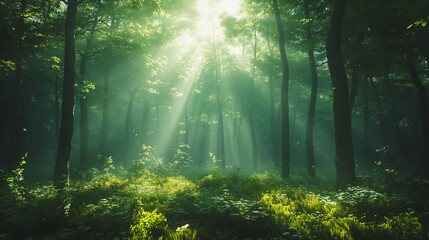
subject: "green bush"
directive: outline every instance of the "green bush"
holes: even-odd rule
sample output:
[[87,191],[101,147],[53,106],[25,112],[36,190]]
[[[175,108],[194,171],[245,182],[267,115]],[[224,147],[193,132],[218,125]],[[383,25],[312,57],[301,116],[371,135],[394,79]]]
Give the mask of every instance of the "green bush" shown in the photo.
[[157,239],[164,235],[166,231],[167,225],[167,220],[162,213],[157,213],[157,209],[152,212],[143,211],[143,209],[139,209],[133,216],[133,223],[130,227],[130,239]]

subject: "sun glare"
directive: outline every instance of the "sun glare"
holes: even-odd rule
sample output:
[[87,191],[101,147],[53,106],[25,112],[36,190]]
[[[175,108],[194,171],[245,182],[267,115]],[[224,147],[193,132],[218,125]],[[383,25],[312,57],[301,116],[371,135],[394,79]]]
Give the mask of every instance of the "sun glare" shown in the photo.
[[199,17],[196,21],[195,28],[184,32],[173,41],[172,40],[171,46],[175,46],[177,59],[191,58],[193,62],[191,70],[186,74],[184,80],[177,89],[181,95],[175,103],[171,115],[168,120],[162,124],[164,127],[162,131],[159,135],[161,138],[156,140],[158,148],[161,152],[166,151],[169,147],[167,139],[171,139],[175,132],[176,124],[182,116],[187,99],[190,95],[193,83],[197,79],[202,67],[204,49],[207,45],[212,43],[214,37],[216,41],[220,41],[224,38],[223,29],[220,23],[220,16],[223,14],[238,16],[240,11],[240,0],[222,0],[218,1],[208,0],[199,0],[196,7],[199,13]]
[[200,17],[196,24],[195,32],[198,38],[207,39],[213,39],[213,27],[214,29],[216,39],[223,39],[223,33],[222,29],[220,25],[220,14],[226,14],[236,16],[239,14],[241,6],[240,0],[223,0],[219,1],[207,0],[199,0],[197,4],[197,9],[200,14]]

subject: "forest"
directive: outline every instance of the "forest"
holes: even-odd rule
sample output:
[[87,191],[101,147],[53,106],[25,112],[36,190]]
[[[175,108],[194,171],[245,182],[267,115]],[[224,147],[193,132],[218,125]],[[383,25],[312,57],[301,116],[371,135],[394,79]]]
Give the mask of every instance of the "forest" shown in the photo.
[[275,239],[408,240],[429,239],[429,17],[427,0],[359,0],[31,0],[0,0],[0,239],[170,239],[174,240],[211,239]]

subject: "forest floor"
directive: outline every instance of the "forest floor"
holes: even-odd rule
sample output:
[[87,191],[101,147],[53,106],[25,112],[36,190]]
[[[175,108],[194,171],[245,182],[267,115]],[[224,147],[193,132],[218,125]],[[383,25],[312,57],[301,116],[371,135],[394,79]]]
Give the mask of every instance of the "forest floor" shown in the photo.
[[358,185],[339,192],[335,188],[335,180],[321,177],[314,178],[294,177],[284,180],[271,173],[244,175],[236,173],[221,174],[216,171],[198,176],[190,176],[152,171],[145,169],[135,169],[128,171],[106,168],[102,170],[90,170],[79,180],[74,180],[70,186],[58,191],[51,183],[24,180],[21,169],[9,174],[2,174],[0,190],[0,239],[378,239],[428,239],[429,223],[428,191],[429,181],[414,179],[360,176]]

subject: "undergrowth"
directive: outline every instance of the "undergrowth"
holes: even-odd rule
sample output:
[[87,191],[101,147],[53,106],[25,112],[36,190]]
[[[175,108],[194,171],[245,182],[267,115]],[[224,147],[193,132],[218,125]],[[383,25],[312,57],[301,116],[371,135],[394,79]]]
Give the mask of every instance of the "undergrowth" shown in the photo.
[[[224,175],[214,171],[210,174],[197,178],[189,178],[167,169],[156,171],[146,167],[148,159],[140,159],[129,172],[108,166],[100,170],[92,170],[79,180],[73,181],[69,187],[59,190],[52,185],[25,181],[23,177],[24,162],[14,171],[8,174],[2,173],[0,209],[0,239],[185,239],[428,239],[427,213],[427,202],[422,202],[418,205],[406,196],[385,192],[365,186],[354,186],[342,191],[335,190],[333,181],[321,178],[311,179],[296,177],[285,181],[270,173],[256,174],[248,176],[236,173]],[[170,164],[185,166],[178,161]],[[177,158],[185,159],[181,151]],[[419,206],[412,210],[410,206]]]

